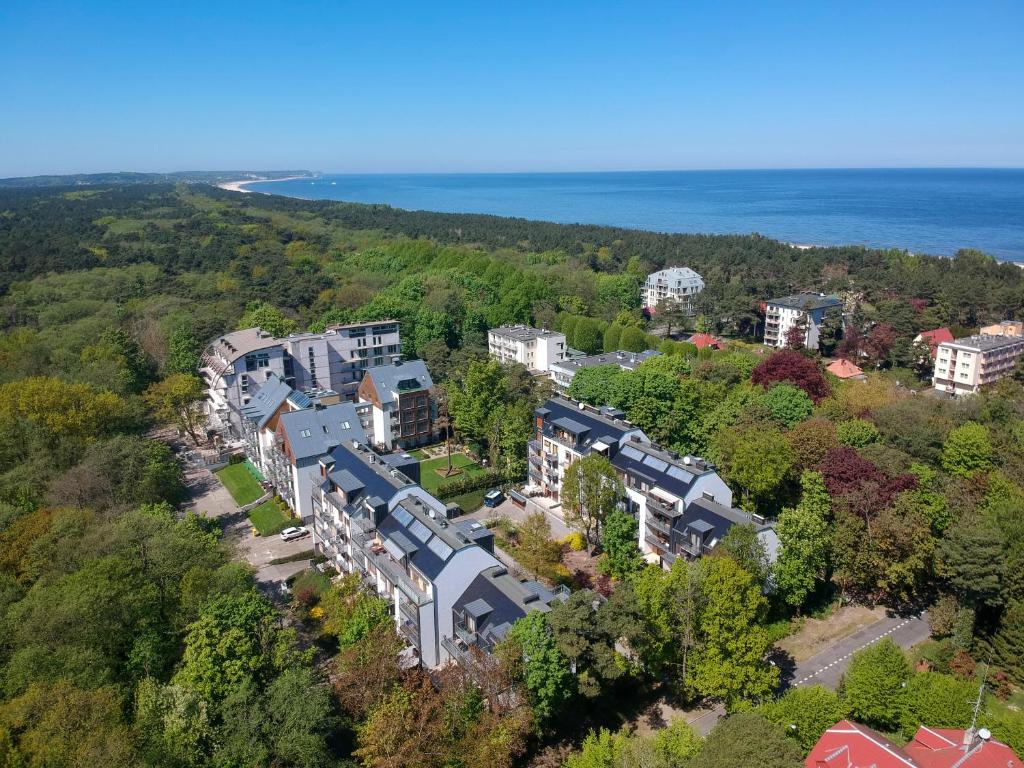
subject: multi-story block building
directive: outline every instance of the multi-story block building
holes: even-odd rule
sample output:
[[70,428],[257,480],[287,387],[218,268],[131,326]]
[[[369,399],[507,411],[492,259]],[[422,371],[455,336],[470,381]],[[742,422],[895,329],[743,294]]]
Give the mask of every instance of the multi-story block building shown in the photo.
[[294,390],[272,373],[261,389],[240,409],[245,453],[253,464],[267,477],[270,458],[270,452],[273,448],[274,436],[280,415],[290,408],[288,401]]
[[[270,448],[266,453],[268,459],[263,474],[273,485],[278,494],[305,523],[313,517],[312,501],[314,491],[321,481],[318,460],[341,444],[353,441],[366,442],[366,437],[359,418],[356,405],[348,402],[340,402],[325,406],[311,405],[280,414],[274,431]],[[296,393],[300,399],[303,393]]]
[[546,372],[550,370],[551,366],[567,358],[566,336],[561,333],[519,325],[495,328],[488,331],[488,350],[490,355],[503,363],[517,362],[525,366],[531,371]]
[[366,433],[374,444],[386,450],[391,450],[397,447],[404,449],[427,444],[433,441],[436,416],[436,404],[431,376],[423,360],[404,361],[398,358],[390,364],[367,369],[357,393],[360,402],[370,404],[372,432]]
[[[622,413],[609,407],[598,409],[559,397],[550,399],[535,411],[536,437],[528,443],[528,491],[559,499],[566,468],[582,457],[595,451],[609,458],[625,489],[624,507],[638,520],[638,546],[650,561],[667,567],[679,557],[697,557],[713,549],[731,525],[745,523],[756,525],[771,555],[777,547],[773,533],[764,521],[732,507],[732,492],[713,466],[699,457],[682,456],[653,444],[642,431],[624,419]],[[698,535],[699,546],[694,545],[693,535]]]
[[979,331],[980,335],[1019,337],[1024,336],[1024,322],[1020,321],[1005,320],[998,323],[983,327]]
[[390,602],[399,635],[416,650],[423,666],[434,667],[458,658],[474,646],[487,650],[515,621],[531,610],[550,609],[529,587],[513,579],[480,538],[447,520],[444,504],[422,489],[408,473],[418,466],[411,457],[399,455],[380,456],[366,446],[356,442],[341,445],[319,460],[322,480],[313,499],[315,547],[339,572],[360,574],[366,585]]
[[982,386],[993,383],[1012,374],[1019,359],[1024,353],[1024,337],[1009,335],[978,335],[938,344],[933,373],[933,385],[935,389],[956,396],[976,393]]
[[564,393],[568,390],[576,373],[580,370],[605,365],[616,365],[623,370],[632,371],[644,361],[660,354],[654,350],[647,350],[639,353],[624,351],[619,351],[563,360],[552,364],[550,368],[551,378],[555,387],[559,392]]
[[839,297],[815,293],[803,292],[770,300],[765,303],[765,321],[764,344],[780,348],[787,346],[790,330],[795,327],[802,327],[802,342],[804,347],[810,350],[817,350],[822,325],[828,312],[842,312],[842,302]]
[[548,400],[534,412],[536,433],[535,438],[528,443],[528,490],[536,491],[555,500],[559,499],[566,469],[581,457],[595,451],[611,458],[634,437],[643,442],[650,442],[642,431],[625,420],[621,412],[609,407],[599,409],[562,397],[557,397]]
[[299,333],[280,339],[256,327],[232,332],[211,341],[203,355],[200,372],[206,384],[208,395],[208,410],[212,427],[226,432],[231,439],[243,439],[240,411],[273,375],[294,389],[305,392],[328,389],[338,392],[342,398],[352,400],[366,369],[384,364],[400,351],[399,323],[392,321],[376,321],[346,325],[332,326],[322,333]]
[[698,294],[702,292],[705,286],[703,279],[698,273],[687,267],[673,267],[649,274],[641,290],[643,307],[648,310],[655,309],[659,303],[669,301],[674,302],[685,312],[694,313],[694,302]]

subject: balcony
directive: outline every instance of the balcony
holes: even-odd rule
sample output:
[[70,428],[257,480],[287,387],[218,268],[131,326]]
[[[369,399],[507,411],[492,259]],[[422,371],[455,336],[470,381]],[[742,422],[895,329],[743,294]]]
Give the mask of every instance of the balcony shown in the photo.
[[420,636],[419,629],[407,621],[402,621],[398,623],[398,630],[400,635],[418,649],[420,648]]
[[408,601],[404,600],[399,600],[399,610],[404,615],[412,622],[418,625],[419,621],[419,612],[417,607]]
[[649,531],[645,535],[645,541],[650,545],[661,551],[670,551],[670,542],[666,539],[660,537]]
[[670,518],[676,517],[681,513],[677,508],[675,503],[671,503],[649,492],[646,496],[646,504],[647,508],[663,516]]
[[536,439],[532,439],[528,441],[528,448],[533,451],[540,453],[542,450],[542,442]]
[[668,524],[654,516],[649,516],[646,520],[646,525],[647,529],[659,532],[667,538],[671,537],[671,529]]
[[454,631],[457,638],[467,647],[475,646],[477,642],[477,634],[474,632],[470,632],[462,626],[458,625],[454,625]]
[[531,465],[538,467],[542,467],[542,460],[539,456],[531,454],[528,458]]

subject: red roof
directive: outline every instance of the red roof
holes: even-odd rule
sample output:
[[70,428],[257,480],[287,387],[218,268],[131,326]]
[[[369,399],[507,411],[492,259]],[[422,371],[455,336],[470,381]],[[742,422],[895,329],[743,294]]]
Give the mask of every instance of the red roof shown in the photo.
[[1021,768],[1024,764],[1008,746],[995,740],[983,728],[965,745],[965,731],[960,729],[945,729],[921,727],[909,743],[902,748],[865,726],[844,719],[825,732],[805,760],[805,768]]
[[805,760],[805,768],[922,768],[896,745],[870,728],[844,719],[830,728],[824,733]]
[[838,378],[843,379],[854,378],[859,376],[863,376],[863,370],[846,359],[837,359],[827,366],[826,370],[834,375]]
[[694,344],[698,349],[711,348],[721,348],[722,344],[721,340],[707,333],[695,333],[688,340],[688,342]]
[[[965,731],[961,729],[949,729],[929,728],[922,726],[903,750],[923,768],[978,768],[1012,768],[1021,766],[1022,762],[1009,746],[993,739],[984,729],[980,729],[969,744],[965,745]],[[979,738],[985,734],[989,738]]]
[[915,340],[926,341],[929,345],[933,359],[936,355],[938,345],[947,342],[952,342],[954,338],[950,330],[946,327],[942,327],[937,329],[921,332]]

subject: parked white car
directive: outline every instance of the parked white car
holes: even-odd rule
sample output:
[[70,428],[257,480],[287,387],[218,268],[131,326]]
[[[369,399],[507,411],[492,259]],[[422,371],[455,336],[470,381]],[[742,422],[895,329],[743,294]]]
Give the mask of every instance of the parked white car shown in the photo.
[[280,532],[280,536],[283,541],[289,541],[301,538],[309,534],[309,530],[305,527],[301,526],[299,527],[290,527],[285,529]]

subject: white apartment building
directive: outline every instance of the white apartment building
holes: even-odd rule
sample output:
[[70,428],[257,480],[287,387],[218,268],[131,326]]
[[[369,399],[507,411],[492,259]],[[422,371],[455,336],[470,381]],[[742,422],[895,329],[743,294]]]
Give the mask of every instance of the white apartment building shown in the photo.
[[647,309],[655,309],[660,302],[670,300],[680,305],[684,312],[690,313],[694,311],[693,301],[705,286],[703,278],[693,270],[687,267],[673,267],[649,274],[642,289],[642,306]]
[[228,333],[211,341],[202,356],[200,373],[207,387],[207,410],[213,430],[226,432],[230,439],[242,439],[243,427],[240,412],[273,375],[297,391],[334,390],[344,399],[352,400],[366,369],[388,363],[400,350],[399,324],[394,321],[375,321],[329,327],[324,333],[298,333],[280,339],[256,327]]
[[842,311],[842,302],[839,297],[816,293],[803,292],[767,301],[765,307],[766,320],[764,336],[764,344],[782,349],[786,346],[790,329],[799,324],[804,323],[803,346],[807,349],[815,351],[818,347],[821,326],[828,311]]
[[937,348],[933,374],[933,385],[935,389],[956,396],[976,393],[980,388],[1012,374],[1019,358],[1024,354],[1024,337],[1009,335],[994,335],[980,334],[974,336],[940,343]]
[[547,611],[556,595],[532,582],[518,582],[493,555],[493,536],[485,529],[447,521],[445,505],[416,484],[411,475],[418,476],[418,463],[408,455],[381,456],[357,441],[339,446],[319,461],[322,482],[313,494],[315,549],[342,573],[359,573],[364,584],[390,603],[398,634],[415,650],[420,664],[429,668],[465,658],[472,646],[488,652],[502,639],[515,621],[533,610]]
[[557,332],[520,325],[497,327],[488,331],[488,350],[490,355],[503,363],[517,362],[525,366],[531,371],[548,372],[553,364],[566,359],[567,348],[565,335]]
[[641,352],[633,352],[619,351],[563,360],[552,364],[550,368],[551,378],[557,390],[563,393],[567,392],[577,372],[583,369],[606,365],[616,365],[622,370],[633,371],[644,361],[660,354],[657,350],[648,350]]
[[733,494],[714,467],[699,457],[679,455],[651,443],[643,431],[626,421],[622,413],[610,407],[594,408],[566,398],[556,396],[535,410],[536,437],[528,443],[528,492],[539,493],[557,500],[560,496],[566,468],[583,456],[596,452],[608,457],[624,485],[626,509],[638,520],[638,545],[648,561],[668,568],[679,557],[698,557],[712,551],[733,524],[754,524],[770,556],[776,552],[778,543],[773,531],[763,520],[731,507]]

